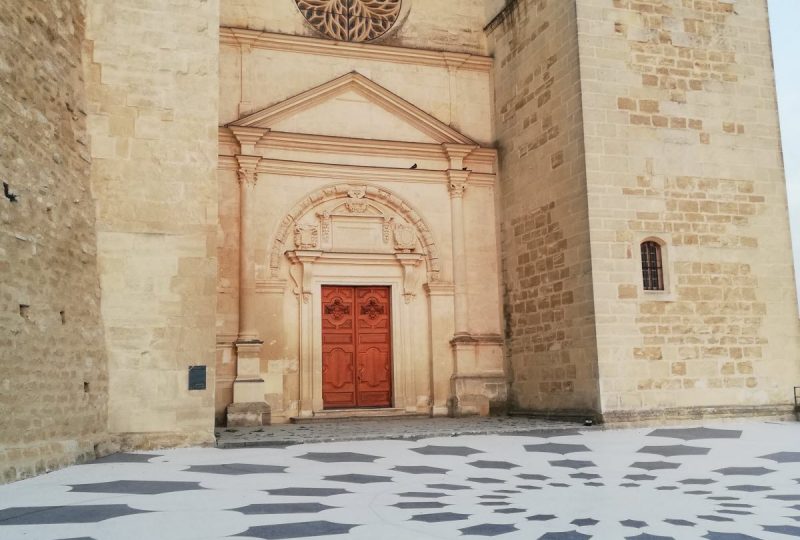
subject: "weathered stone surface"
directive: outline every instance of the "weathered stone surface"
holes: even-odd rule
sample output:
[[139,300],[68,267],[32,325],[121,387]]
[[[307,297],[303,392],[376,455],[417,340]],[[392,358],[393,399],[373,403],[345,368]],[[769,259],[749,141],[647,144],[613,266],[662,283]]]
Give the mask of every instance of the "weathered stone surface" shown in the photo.
[[33,2],[3,2],[0,10],[0,111],[0,178],[5,189],[0,198],[0,412],[0,484],[94,457],[94,444],[103,439],[106,428],[107,378],[103,331],[100,322],[100,292],[96,259],[95,210],[90,191],[85,91],[81,69],[81,45],[84,34],[84,13],[80,1],[44,0]]

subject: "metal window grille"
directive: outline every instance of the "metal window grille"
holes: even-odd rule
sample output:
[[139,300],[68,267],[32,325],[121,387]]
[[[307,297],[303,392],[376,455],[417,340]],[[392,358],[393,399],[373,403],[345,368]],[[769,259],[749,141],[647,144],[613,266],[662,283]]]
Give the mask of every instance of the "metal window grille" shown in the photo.
[[643,282],[644,289],[651,291],[662,291],[665,289],[664,282],[661,247],[657,242],[651,241],[646,241],[641,244],[641,255]]

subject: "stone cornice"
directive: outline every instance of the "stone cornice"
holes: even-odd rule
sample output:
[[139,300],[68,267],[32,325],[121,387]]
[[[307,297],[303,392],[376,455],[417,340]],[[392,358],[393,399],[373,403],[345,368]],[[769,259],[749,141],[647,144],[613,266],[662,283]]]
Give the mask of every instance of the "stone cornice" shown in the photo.
[[229,27],[220,27],[220,43],[225,45],[248,46],[255,48],[292,52],[380,61],[394,63],[430,66],[451,69],[476,71],[488,73],[493,66],[493,59],[489,57],[462,53],[406,48],[359,43],[342,42],[310,37],[263,32],[246,29]]
[[[375,140],[269,131],[262,136],[256,144],[256,149],[270,148],[328,153],[433,159],[447,161],[449,157],[442,145],[434,143],[421,143]],[[492,148],[475,148],[464,161],[468,164],[474,163],[493,166],[497,158],[497,151]],[[219,140],[221,145],[238,145],[237,139],[226,126],[219,129]]]
[[[385,181],[431,183],[449,183],[448,170],[402,169],[383,167],[301,162],[264,158],[260,161],[257,172],[261,174],[271,174],[291,176],[324,178],[329,179],[348,181],[380,180]],[[470,173],[469,178],[470,186],[495,186],[496,174],[476,173]],[[220,156],[218,164],[220,170],[238,170],[238,165],[236,159],[228,156]]]

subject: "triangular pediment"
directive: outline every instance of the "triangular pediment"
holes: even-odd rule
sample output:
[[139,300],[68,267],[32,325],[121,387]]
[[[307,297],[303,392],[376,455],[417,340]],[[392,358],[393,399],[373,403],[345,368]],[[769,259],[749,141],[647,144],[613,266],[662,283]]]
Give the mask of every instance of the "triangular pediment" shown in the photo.
[[230,124],[231,127],[261,128],[276,131],[359,138],[435,143],[475,144],[472,140],[405,100],[360,74],[352,72],[279,103],[246,116]]

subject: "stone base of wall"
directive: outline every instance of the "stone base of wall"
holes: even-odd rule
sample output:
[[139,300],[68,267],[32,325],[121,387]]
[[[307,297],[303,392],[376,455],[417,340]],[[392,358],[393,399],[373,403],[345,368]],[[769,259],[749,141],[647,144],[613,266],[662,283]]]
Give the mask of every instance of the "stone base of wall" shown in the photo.
[[640,425],[670,423],[682,421],[701,420],[738,419],[766,418],[784,420],[796,420],[794,406],[790,404],[777,404],[773,405],[744,406],[740,405],[705,407],[670,408],[629,411],[611,411],[601,414],[601,423],[616,425]]
[[171,448],[195,446],[214,446],[216,441],[213,431],[200,430],[188,432],[152,432],[112,434],[105,447],[98,451],[98,456],[122,451],[153,450],[167,448]]
[[0,449],[0,484],[17,481],[52,471],[72,465],[90,461],[96,458],[95,442],[88,440],[57,440],[21,447],[9,447]]

